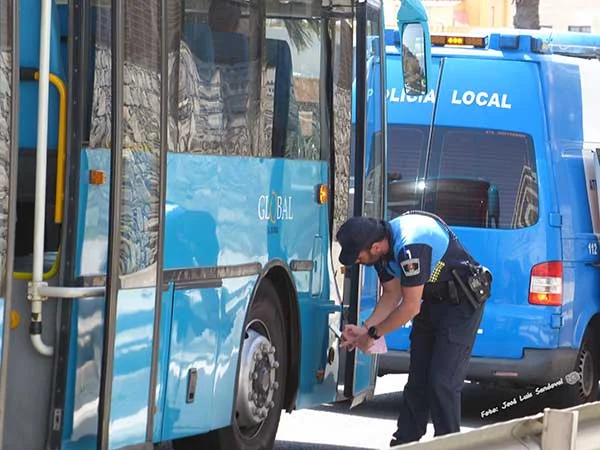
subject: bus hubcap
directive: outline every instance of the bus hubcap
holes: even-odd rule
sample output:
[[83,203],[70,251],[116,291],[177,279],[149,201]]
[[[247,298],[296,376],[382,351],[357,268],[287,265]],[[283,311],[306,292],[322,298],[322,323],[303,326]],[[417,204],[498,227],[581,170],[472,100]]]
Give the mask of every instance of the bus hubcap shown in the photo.
[[275,359],[275,348],[267,338],[252,329],[247,329],[246,338],[243,345],[237,400],[238,426],[254,426],[260,424],[267,416],[269,412],[274,406],[274,393],[279,387],[276,378],[276,371],[280,364]]

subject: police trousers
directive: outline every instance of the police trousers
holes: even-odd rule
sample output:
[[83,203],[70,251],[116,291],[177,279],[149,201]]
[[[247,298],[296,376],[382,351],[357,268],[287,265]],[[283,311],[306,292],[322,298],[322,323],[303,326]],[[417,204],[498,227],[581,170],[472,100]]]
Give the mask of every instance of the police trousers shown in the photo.
[[461,415],[461,395],[473,345],[486,303],[475,309],[460,292],[459,303],[450,300],[448,293],[447,282],[437,288],[433,294],[425,293],[420,312],[413,320],[410,336],[410,365],[408,379],[404,392],[396,432],[391,444],[396,445],[417,441],[425,434],[428,421],[430,416],[435,430],[435,437],[460,431]]

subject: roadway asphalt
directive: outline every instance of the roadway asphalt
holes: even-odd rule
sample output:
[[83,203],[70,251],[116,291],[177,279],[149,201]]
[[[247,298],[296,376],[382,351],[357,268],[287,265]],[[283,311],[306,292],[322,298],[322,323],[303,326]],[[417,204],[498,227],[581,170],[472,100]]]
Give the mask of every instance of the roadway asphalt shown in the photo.
[[[371,450],[387,448],[392,434],[396,426],[397,407],[402,397],[402,390],[406,381],[406,375],[388,375],[378,378],[374,399],[350,410],[347,403],[324,405],[314,409],[297,411],[291,414],[283,413],[281,420],[275,450]],[[556,406],[558,390],[546,392],[542,394],[529,396],[527,390],[519,391],[508,389],[493,389],[467,383],[463,392],[463,410],[462,431],[471,430],[492,423],[538,413],[548,406]],[[431,439],[433,435],[433,427],[430,423],[424,440]]]

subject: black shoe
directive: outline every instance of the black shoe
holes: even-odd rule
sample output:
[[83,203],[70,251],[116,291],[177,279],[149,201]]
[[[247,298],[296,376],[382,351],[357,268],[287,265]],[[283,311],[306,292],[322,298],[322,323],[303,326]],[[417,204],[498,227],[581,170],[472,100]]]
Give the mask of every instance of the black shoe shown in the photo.
[[389,446],[392,447],[398,446],[402,444],[397,440],[396,439],[392,439],[390,442]]

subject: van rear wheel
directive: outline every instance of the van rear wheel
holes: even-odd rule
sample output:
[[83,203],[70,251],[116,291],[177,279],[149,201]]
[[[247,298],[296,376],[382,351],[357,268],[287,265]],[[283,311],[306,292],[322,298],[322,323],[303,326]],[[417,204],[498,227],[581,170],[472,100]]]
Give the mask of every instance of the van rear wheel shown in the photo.
[[[600,349],[598,343],[598,339],[595,333],[597,331],[590,327],[586,331],[582,340],[573,372],[578,375],[572,377],[566,376],[567,388],[562,399],[566,404],[566,406],[573,406],[598,400],[600,372]],[[569,385],[569,378],[574,380]]]

